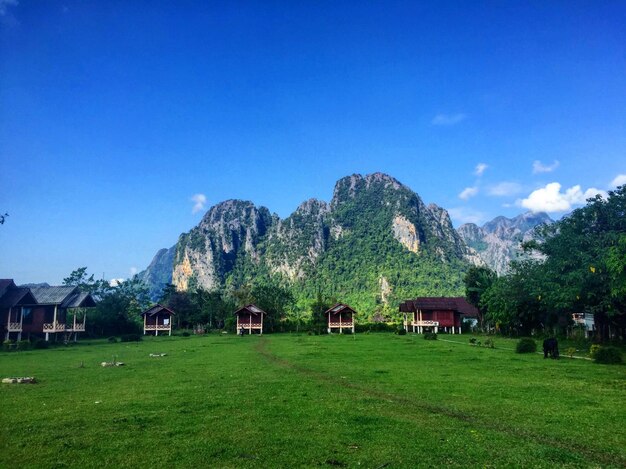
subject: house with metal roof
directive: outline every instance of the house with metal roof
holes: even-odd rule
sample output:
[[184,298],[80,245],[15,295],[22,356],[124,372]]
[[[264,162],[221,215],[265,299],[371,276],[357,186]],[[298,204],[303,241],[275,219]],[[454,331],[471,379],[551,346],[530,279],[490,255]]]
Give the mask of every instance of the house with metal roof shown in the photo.
[[324,313],[327,317],[327,329],[329,334],[335,331],[341,334],[345,331],[355,332],[355,327],[354,316],[356,313],[349,305],[338,303]]
[[[46,342],[50,340],[52,333],[55,342],[60,335],[64,341],[77,340],[78,333],[85,331],[85,324],[88,309],[96,306],[95,300],[89,293],[83,292],[76,286],[38,286],[29,288],[37,303],[30,305],[23,318],[23,332],[36,335],[44,334]],[[67,323],[71,318],[71,323]]]
[[477,317],[478,312],[476,308],[472,305],[463,297],[421,297],[406,301],[399,305],[399,309],[404,315],[404,327],[407,332],[414,332],[421,333],[429,331],[437,333],[442,332],[454,334],[456,333],[461,334],[461,316],[470,317]]
[[252,334],[254,333],[263,334],[263,318],[266,313],[254,304],[249,304],[239,309],[233,313],[236,317],[237,322],[236,325],[236,330],[238,334]]
[[144,335],[149,334],[159,335],[159,331],[166,332],[171,336],[172,328],[172,316],[175,315],[174,311],[164,306],[158,304],[153,306],[141,313],[144,324]]

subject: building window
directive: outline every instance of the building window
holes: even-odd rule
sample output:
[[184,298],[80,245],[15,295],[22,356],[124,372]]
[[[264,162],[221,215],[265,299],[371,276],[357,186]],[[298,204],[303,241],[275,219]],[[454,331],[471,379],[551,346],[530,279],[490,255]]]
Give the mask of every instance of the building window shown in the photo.
[[31,308],[22,307],[22,323],[25,324],[32,324],[33,317],[32,310]]

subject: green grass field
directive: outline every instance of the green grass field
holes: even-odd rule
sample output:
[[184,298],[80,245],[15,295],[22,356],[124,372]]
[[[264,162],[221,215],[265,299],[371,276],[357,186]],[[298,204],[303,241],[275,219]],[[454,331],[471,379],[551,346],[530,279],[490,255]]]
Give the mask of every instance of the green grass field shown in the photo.
[[[514,342],[496,338],[496,350],[469,346],[469,336],[445,336],[459,342],[427,341],[416,335],[364,334],[353,336],[273,335],[240,337],[214,334],[201,337],[148,338],[140,343],[92,343],[71,347],[0,354],[0,376],[36,376],[38,385],[0,385],[0,467],[284,467],[518,467],[626,467],[626,366],[608,366],[577,359],[545,360],[540,354],[520,355],[513,353]],[[125,367],[104,368],[99,365],[115,356]],[[150,358],[149,353],[168,353],[164,358]]]

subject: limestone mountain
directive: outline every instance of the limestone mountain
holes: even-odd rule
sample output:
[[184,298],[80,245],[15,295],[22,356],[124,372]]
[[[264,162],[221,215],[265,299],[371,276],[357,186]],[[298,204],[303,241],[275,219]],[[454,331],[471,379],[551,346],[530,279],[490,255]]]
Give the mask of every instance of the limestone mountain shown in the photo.
[[472,223],[465,224],[459,227],[457,231],[469,248],[475,251],[476,255],[482,262],[500,275],[506,273],[510,262],[522,257],[521,243],[532,239],[534,230],[538,225],[553,223],[552,219],[544,212],[536,213],[529,212],[510,219],[502,216],[496,218],[480,227]]
[[277,282],[291,289],[298,301],[306,303],[321,292],[328,298],[333,298],[350,304],[367,315],[395,310],[397,301],[413,296],[459,295],[463,293],[462,277],[471,262],[481,262],[474,250],[469,248],[461,234],[454,229],[447,211],[433,204],[426,205],[414,191],[388,175],[376,173],[364,176],[356,174],[341,179],[336,183],[330,203],[313,199],[304,202],[288,217],[283,219],[248,201],[228,200],[212,207],[197,226],[187,233],[181,234],[176,245],[169,250],[161,250],[146,271],[140,274],[154,293],[171,281],[180,291],[198,286],[207,289],[233,289],[255,282]]

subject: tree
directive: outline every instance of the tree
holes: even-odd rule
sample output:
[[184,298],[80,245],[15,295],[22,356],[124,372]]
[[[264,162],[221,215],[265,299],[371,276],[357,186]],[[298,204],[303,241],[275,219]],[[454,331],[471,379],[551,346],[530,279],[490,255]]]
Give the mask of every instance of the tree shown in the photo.
[[484,321],[485,307],[481,305],[481,299],[484,294],[493,284],[497,278],[497,274],[487,267],[473,266],[468,271],[464,278],[466,297],[469,303],[475,306],[479,312],[480,329],[484,329]]
[[620,331],[622,338],[626,338],[626,328],[624,327],[625,301],[623,282],[626,257],[623,238],[626,231],[626,186],[622,186],[616,190],[609,192],[607,199],[599,196],[588,200],[586,206],[575,210],[568,216],[551,225],[544,226],[537,231],[541,239],[524,244],[527,250],[534,250],[546,257],[542,269],[542,275],[553,287],[546,290],[546,298],[551,306],[558,311],[570,311],[589,312],[594,314],[598,338],[603,341],[609,339],[609,329],[611,325]]

